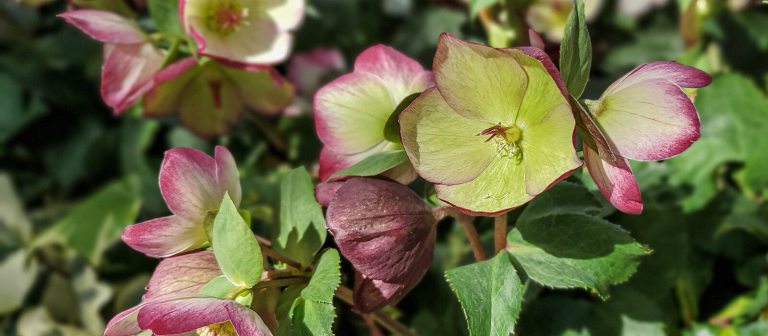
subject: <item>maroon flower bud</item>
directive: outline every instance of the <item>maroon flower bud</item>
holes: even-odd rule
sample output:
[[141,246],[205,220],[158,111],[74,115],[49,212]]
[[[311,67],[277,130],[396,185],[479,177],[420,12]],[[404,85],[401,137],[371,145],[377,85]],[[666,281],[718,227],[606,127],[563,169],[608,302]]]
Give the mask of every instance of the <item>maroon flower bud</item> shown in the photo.
[[427,271],[432,259],[436,236],[436,221],[428,205],[415,193],[404,185],[392,181],[370,178],[350,178],[339,188],[328,207],[326,224],[335,239],[340,251],[353,265],[357,271],[354,289],[354,300],[356,308],[363,313],[372,311],[386,304],[395,304],[417,284]]

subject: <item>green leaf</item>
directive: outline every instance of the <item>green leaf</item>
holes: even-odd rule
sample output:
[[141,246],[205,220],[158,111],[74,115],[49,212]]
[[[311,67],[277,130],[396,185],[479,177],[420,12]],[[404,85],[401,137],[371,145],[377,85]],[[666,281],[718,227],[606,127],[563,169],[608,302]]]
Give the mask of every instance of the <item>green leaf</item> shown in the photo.
[[50,228],[35,239],[33,246],[37,247],[50,243],[60,243],[75,250],[81,255],[89,259],[92,264],[98,265],[105,249],[117,240],[126,226],[133,223],[136,218],[140,205],[140,201],[136,187],[137,181],[132,177],[110,183],[79,203],[63,218],[53,224]]
[[203,286],[203,287],[197,292],[201,294],[219,298],[224,299],[232,299],[235,294],[241,289],[234,285],[224,274],[213,279]]
[[404,150],[394,150],[390,151],[385,151],[374,154],[366,158],[354,165],[350,167],[337,172],[332,176],[374,176],[380,174],[401,164],[408,161],[407,155]]
[[25,106],[24,89],[19,85],[18,81],[9,76],[4,74],[0,74],[0,92],[3,92],[3,98],[0,102],[0,111],[4,111],[0,115],[0,144],[2,144],[35,119],[39,117],[47,111],[46,107],[39,96],[35,94],[31,98],[27,106]]
[[259,245],[249,225],[240,214],[237,208],[227,193],[224,198],[214,221],[212,232],[212,245],[216,259],[223,273],[231,283],[241,288],[250,288],[260,281],[263,269],[263,259]]
[[509,256],[505,253],[499,253],[492,259],[452,269],[445,272],[445,276],[451,288],[457,296],[466,317],[470,335],[508,335],[514,332],[514,327],[520,312],[523,300],[524,287],[514,268]]
[[487,8],[499,3],[499,0],[470,0],[469,5],[470,19],[474,19],[480,11]]
[[21,248],[27,243],[31,236],[32,232],[32,224],[25,213],[22,204],[17,195],[10,177],[8,175],[0,173],[0,261],[2,261],[8,254]]
[[597,214],[602,211],[602,205],[591,192],[581,185],[564,181],[556,184],[533,200],[529,204],[518,219],[518,223],[529,222],[542,217],[568,213]]
[[400,113],[412,103],[421,93],[415,93],[410,95],[403,99],[390,116],[386,123],[384,131],[384,135],[385,139],[394,143],[401,143],[400,134],[399,119]]
[[566,22],[564,34],[560,49],[560,69],[562,77],[569,92],[578,99],[582,95],[590,74],[592,54],[592,46],[585,18],[584,4],[582,0],[574,0],[574,7]]
[[[299,295],[294,299],[287,316],[280,325],[279,335],[334,335],[331,328],[335,317],[335,309],[333,303],[333,299],[336,288],[339,286],[341,278],[340,267],[340,257],[338,251],[334,249],[326,249],[318,260],[309,283],[301,290]],[[294,296],[297,288],[285,290],[290,297]],[[278,314],[282,308],[278,306]]]
[[311,178],[304,168],[300,167],[292,170],[281,179],[280,218],[280,226],[276,241],[278,250],[288,257],[298,261],[305,266],[311,262],[314,256],[324,243],[327,234],[324,217],[321,206],[317,202],[314,195],[314,189]]
[[158,31],[167,34],[177,36],[185,36],[180,22],[179,15],[178,1],[166,0],[148,0],[148,6],[150,15],[154,21]]
[[558,214],[520,223],[508,235],[508,245],[507,249],[520,264],[531,279],[545,286],[557,288],[589,288],[603,298],[607,298],[609,286],[626,281],[637,269],[640,257],[649,254],[649,250],[633,240],[629,233],[617,226],[599,218],[581,214]]

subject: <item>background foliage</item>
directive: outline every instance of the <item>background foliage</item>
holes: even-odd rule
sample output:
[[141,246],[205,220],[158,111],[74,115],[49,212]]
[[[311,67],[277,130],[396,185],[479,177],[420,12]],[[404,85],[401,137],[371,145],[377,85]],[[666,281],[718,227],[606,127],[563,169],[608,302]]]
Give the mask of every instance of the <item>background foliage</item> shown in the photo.
[[[487,324],[474,328],[496,334],[513,327],[496,323],[519,313],[518,335],[768,335],[768,206],[763,199],[768,187],[768,7],[756,4],[739,11],[728,8],[725,1],[704,1],[693,15],[687,11],[692,1],[671,1],[636,18],[619,12],[617,2],[605,1],[599,15],[589,23],[593,52],[592,78],[583,97],[596,98],[608,84],[640,63],[656,60],[676,60],[705,69],[714,75],[713,83],[695,94],[702,122],[702,137],[687,153],[663,162],[632,162],[646,203],[642,216],[618,214],[594,194],[590,179],[578,173],[571,180],[588,186],[590,193],[575,184],[563,184],[510,216],[517,224],[508,239],[520,243],[510,250],[521,264],[544,265],[551,255],[526,243],[521,237],[546,236],[545,229],[568,232],[570,239],[592,249],[573,252],[608,255],[587,261],[559,257],[551,269],[533,267],[527,278],[566,267],[611,272],[611,262],[638,262],[636,274],[610,274],[611,284],[589,282],[589,274],[549,286],[590,288],[594,294],[581,290],[553,290],[531,283],[526,286],[503,270],[515,270],[506,254],[479,264],[460,267],[474,260],[458,223],[441,222],[433,264],[425,279],[390,313],[422,335],[461,335],[467,331],[459,301],[489,305],[468,292],[455,296],[450,289],[456,282],[476,280],[479,273],[496,284],[477,284],[477,290],[500,299],[488,306]],[[240,165],[244,193],[241,207],[251,210],[258,234],[289,239],[278,231],[281,204],[292,199],[281,194],[308,187],[301,181],[281,186],[280,179],[301,164],[313,171],[319,148],[308,103],[292,116],[268,117],[250,115],[227,136],[207,140],[196,137],[173,119],[141,119],[137,110],[115,119],[97,95],[101,49],[98,44],[54,16],[66,8],[64,1],[53,1],[36,8],[6,0],[0,3],[0,285],[0,334],[43,335],[52,332],[67,335],[101,335],[106,319],[138,302],[156,261],[134,252],[118,240],[125,225],[167,214],[155,181],[164,149],[177,146],[197,147],[210,153],[217,142],[229,146]],[[514,35],[515,31],[486,31],[471,13],[495,2],[472,0],[469,7],[460,1],[376,0],[313,0],[297,37],[295,53],[322,46],[340,48],[349,66],[357,53],[375,43],[387,43],[429,66],[440,31],[479,41]],[[543,216],[562,216],[583,226],[600,226],[604,219],[622,225],[608,238],[620,242],[628,233],[643,245],[627,244],[607,253],[586,233],[564,227],[543,228]],[[366,323],[337,301],[336,334],[367,334]],[[303,211],[308,231],[323,223],[316,208],[298,201],[289,205]],[[477,223],[483,240],[491,246],[491,221]],[[513,296],[523,296],[522,308],[504,305]],[[342,272],[342,283],[351,284],[350,272]],[[550,213],[536,212],[542,203]]]

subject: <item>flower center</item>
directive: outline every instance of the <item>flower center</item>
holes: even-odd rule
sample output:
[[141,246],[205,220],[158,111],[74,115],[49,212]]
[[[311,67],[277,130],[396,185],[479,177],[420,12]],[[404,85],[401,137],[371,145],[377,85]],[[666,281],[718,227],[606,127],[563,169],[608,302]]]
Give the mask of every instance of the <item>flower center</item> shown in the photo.
[[487,142],[493,141],[496,145],[496,152],[498,157],[505,157],[510,159],[514,159],[516,163],[521,163],[523,156],[522,149],[520,145],[520,142],[522,138],[522,131],[517,125],[508,126],[504,126],[500,123],[492,127],[488,128],[476,135],[481,136],[490,136],[484,141]]
[[218,323],[214,324],[204,327],[198,329],[197,332],[200,336],[236,336],[238,335],[230,321],[226,322]]
[[237,30],[242,26],[248,24],[247,18],[249,14],[248,8],[244,8],[240,2],[241,1],[217,1],[213,3],[211,8],[207,12],[206,23],[209,29],[219,33],[223,35],[227,35]]

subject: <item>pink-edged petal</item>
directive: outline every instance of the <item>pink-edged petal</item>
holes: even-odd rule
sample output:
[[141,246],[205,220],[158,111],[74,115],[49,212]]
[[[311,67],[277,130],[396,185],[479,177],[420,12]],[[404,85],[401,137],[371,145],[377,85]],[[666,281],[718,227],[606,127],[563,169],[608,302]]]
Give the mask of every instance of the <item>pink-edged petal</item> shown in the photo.
[[111,319],[106,326],[104,332],[104,336],[133,336],[143,331],[139,326],[137,319],[138,313],[143,304],[131,308],[118,314]]
[[430,209],[419,196],[407,187],[395,182],[380,179],[355,177],[348,180],[336,193],[328,208],[326,225],[333,235],[341,253],[354,265],[356,270],[366,277],[409,286],[413,282],[418,282],[430,264],[435,242],[436,222]]
[[212,251],[202,251],[176,256],[164,259],[159,263],[152,275],[143,298],[146,301],[169,294],[188,293],[196,293],[206,284],[214,278],[223,274],[222,273]]
[[531,47],[543,50],[546,48],[546,44],[543,39],[535,30],[529,28],[528,33],[530,45]]
[[197,62],[192,56],[178,61],[168,66],[157,73],[154,79],[154,87],[145,96],[143,102],[143,110],[145,116],[162,116],[177,111],[181,97],[181,95],[188,85],[197,75],[201,68],[197,66]]
[[326,76],[336,71],[340,71],[344,69],[346,65],[343,55],[338,49],[326,48],[316,48],[308,52],[294,54],[289,63],[287,70],[287,77],[291,82],[295,84],[299,92],[310,95],[315,92],[321,85]]
[[624,157],[637,160],[661,160],[677,155],[692,145],[700,136],[700,123],[698,114],[694,105],[680,87],[667,80],[661,79],[649,79],[621,89],[607,96],[590,107],[599,125],[618,153]]
[[663,79],[685,88],[698,88],[706,86],[711,82],[711,76],[705,72],[696,68],[674,62],[659,61],[640,65],[611,85],[605,92],[603,97],[643,81],[655,79]]
[[314,97],[314,105],[316,129],[321,141],[338,153],[350,155],[360,153],[370,149],[384,141],[384,128],[389,117],[400,102],[395,100],[389,90],[388,85],[372,74],[356,72],[342,76],[321,88]]
[[126,44],[133,44],[145,42],[146,38],[144,34],[135,23],[123,17],[108,11],[82,9],[84,10],[72,10],[57,15],[76,27],[96,40],[107,43]]
[[241,188],[239,172],[234,158],[227,148],[223,146],[216,146],[215,151],[216,172],[217,182],[223,192],[228,192],[230,197],[235,205],[239,205],[241,200]]
[[107,105],[113,109],[117,115],[132,105],[153,87],[153,79],[162,66],[164,55],[150,43],[141,43],[137,44],[109,44],[104,47],[104,59],[100,89],[101,94]]
[[584,159],[589,172],[600,191],[606,199],[620,211],[631,214],[638,214],[642,212],[643,207],[641,195],[636,181],[626,159],[620,158],[612,163],[601,158],[596,151],[585,144],[583,147]]
[[174,215],[159,218],[131,225],[124,230],[121,239],[132,248],[149,256],[159,258],[167,257],[201,248],[208,240],[204,227],[204,216],[197,221]]
[[150,302],[140,309],[138,316],[139,326],[146,330],[150,330],[157,335],[171,335],[189,332],[217,323],[230,321],[238,335],[259,336],[272,334],[256,312],[233,301],[200,296],[200,297],[181,298],[158,302]]
[[318,202],[323,208],[328,206],[338,190],[344,183],[344,181],[332,181],[330,182],[321,182],[316,185],[315,190],[315,195]]
[[534,58],[540,62],[544,67],[553,79],[557,85],[564,97],[568,98],[569,94],[560,74],[559,71],[551,59],[548,54],[541,49],[533,47],[520,47],[515,49],[521,51],[527,55]]
[[218,210],[223,194],[217,183],[216,161],[200,150],[189,148],[174,148],[166,151],[159,173],[160,191],[170,210],[177,215],[195,221],[202,221],[210,210]]
[[[415,78],[421,75],[425,71],[419,63],[398,51],[388,46],[380,44],[370,47],[357,56],[354,67],[355,72],[363,72],[372,74],[382,79],[392,93],[394,97],[404,98],[411,93],[410,87]],[[416,90],[422,92],[426,87]]]
[[353,156],[346,155],[335,152],[324,146],[320,152],[318,163],[319,165],[319,181],[327,181],[336,172],[349,167],[354,164],[354,160]]

